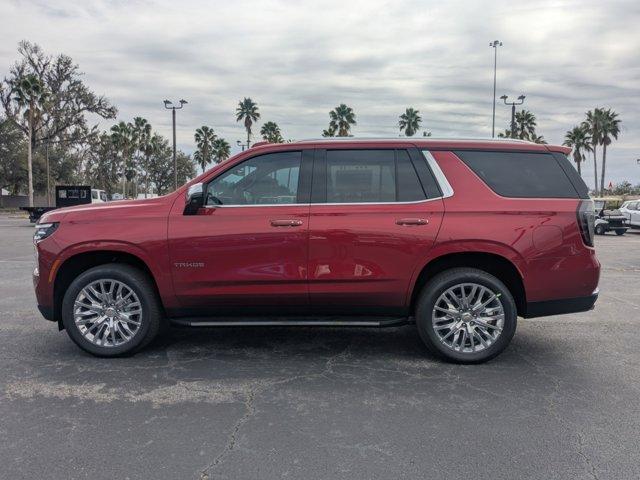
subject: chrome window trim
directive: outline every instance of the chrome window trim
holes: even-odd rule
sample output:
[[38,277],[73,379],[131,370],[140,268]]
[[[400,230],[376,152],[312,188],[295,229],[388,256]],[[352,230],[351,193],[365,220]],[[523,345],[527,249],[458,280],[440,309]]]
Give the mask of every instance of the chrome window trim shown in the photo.
[[262,207],[295,207],[318,206],[356,206],[379,205],[401,205],[420,204],[451,197],[454,193],[454,191],[435,159],[429,150],[421,150],[427,161],[443,194],[442,196],[413,201],[377,202],[332,202],[312,203],[272,204],[231,205],[205,205],[204,208],[239,208]]
[[441,198],[448,198],[454,195],[454,191],[443,172],[439,166],[437,162],[429,150],[422,150],[422,154],[425,156],[426,160],[434,175],[437,183],[438,183],[443,194]]
[[240,205],[205,205],[204,208],[237,208],[260,207],[294,207],[317,206],[347,206],[360,205],[364,206],[369,205],[389,205],[416,204],[425,203],[437,200],[440,200],[444,197],[435,197],[427,199],[416,201],[381,202],[362,202],[340,203],[334,203],[324,202],[320,203],[288,204],[262,204]]

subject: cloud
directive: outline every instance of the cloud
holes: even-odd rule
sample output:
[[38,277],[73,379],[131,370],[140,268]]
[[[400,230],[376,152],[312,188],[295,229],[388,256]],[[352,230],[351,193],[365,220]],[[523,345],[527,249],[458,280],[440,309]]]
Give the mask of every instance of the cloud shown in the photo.
[[[342,101],[353,107],[357,115],[356,135],[398,136],[397,117],[409,105],[421,110],[425,128],[440,136],[488,137],[491,132],[492,76],[493,51],[488,44],[497,37],[505,44],[498,51],[498,95],[526,95],[525,106],[537,115],[539,132],[551,143],[562,143],[565,131],[582,120],[585,111],[598,106],[614,108],[623,120],[622,135],[608,152],[608,179],[640,181],[640,139],[640,33],[636,30],[640,17],[640,3],[632,0],[604,2],[559,0],[535,2],[520,0],[481,2],[470,0],[432,1],[292,1],[262,0],[229,2],[93,1],[78,2],[59,0],[53,7],[46,1],[15,1],[4,4],[0,64],[5,72],[15,60],[17,42],[25,38],[38,43],[49,53],[65,52],[78,62],[91,89],[108,96],[119,108],[121,120],[143,115],[163,134],[170,136],[170,117],[161,100],[186,98],[190,103],[178,114],[178,144],[185,151],[193,150],[193,130],[206,123],[232,143],[245,137],[242,125],[235,122],[235,105],[246,95],[258,102],[263,120],[279,122],[287,139],[317,137],[328,123],[328,111]],[[510,109],[498,102],[495,121],[499,131],[507,127]],[[585,180],[592,185],[592,164],[585,165]]]

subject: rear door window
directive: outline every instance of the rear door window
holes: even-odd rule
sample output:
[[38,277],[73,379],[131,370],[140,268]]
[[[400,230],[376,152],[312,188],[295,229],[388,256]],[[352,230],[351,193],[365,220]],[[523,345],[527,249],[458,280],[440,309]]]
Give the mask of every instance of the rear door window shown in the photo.
[[475,151],[455,151],[454,153],[472,170],[497,194],[507,197],[528,198],[580,198],[581,196],[555,157],[550,153],[515,152]]
[[315,202],[340,203],[383,203],[421,201],[427,198],[422,185],[407,150],[381,149],[377,150],[326,150],[326,167],[322,177],[326,177],[326,198],[317,198]]

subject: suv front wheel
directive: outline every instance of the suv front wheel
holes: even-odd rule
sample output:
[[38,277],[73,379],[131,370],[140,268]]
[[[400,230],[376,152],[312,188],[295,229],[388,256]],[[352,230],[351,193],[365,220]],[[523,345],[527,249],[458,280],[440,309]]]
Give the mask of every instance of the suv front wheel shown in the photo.
[[479,363],[489,360],[503,351],[511,340],[516,330],[517,310],[512,295],[506,286],[496,277],[478,269],[466,268],[455,268],[440,273],[425,285],[418,300],[416,308],[416,324],[420,335],[429,351],[448,360],[460,363]]
[[64,296],[62,307],[62,318],[65,329],[72,340],[82,349],[96,356],[109,357],[121,356],[133,353],[148,344],[158,333],[162,316],[161,309],[154,287],[148,277],[142,272],[128,265],[118,264],[106,264],[89,269],[77,277],[68,288]]

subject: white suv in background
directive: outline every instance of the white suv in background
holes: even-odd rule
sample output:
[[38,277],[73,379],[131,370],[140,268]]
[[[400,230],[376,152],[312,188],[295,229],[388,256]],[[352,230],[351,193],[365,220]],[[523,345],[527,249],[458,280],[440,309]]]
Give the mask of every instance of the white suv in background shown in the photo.
[[636,228],[640,228],[640,200],[625,201],[620,208],[620,212],[624,214],[628,219],[629,226]]

